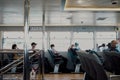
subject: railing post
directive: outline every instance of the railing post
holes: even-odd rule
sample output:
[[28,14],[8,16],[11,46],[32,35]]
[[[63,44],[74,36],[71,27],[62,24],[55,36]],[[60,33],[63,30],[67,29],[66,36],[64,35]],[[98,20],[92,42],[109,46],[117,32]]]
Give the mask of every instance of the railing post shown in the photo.
[[25,0],[24,3],[24,35],[25,39],[24,50],[24,71],[23,80],[30,80],[30,72],[29,69],[30,71],[29,66],[29,61],[28,48],[29,34],[29,16],[30,4],[30,0]]
[[43,50],[41,55],[42,59],[42,80],[46,80],[44,78],[44,59],[45,47],[45,27],[46,29],[45,22],[45,2],[47,1],[43,0],[41,1],[43,2],[42,5],[43,3],[42,9],[43,13],[42,14],[42,34],[43,32],[42,39],[42,48]]

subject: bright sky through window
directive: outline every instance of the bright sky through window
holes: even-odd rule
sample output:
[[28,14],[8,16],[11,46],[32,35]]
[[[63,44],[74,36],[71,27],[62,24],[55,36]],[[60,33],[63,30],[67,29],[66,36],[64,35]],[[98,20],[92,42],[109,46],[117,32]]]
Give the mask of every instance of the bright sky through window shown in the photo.
[[[69,32],[51,32],[47,33],[46,31],[45,36],[45,43],[46,41],[45,47],[46,51],[48,48],[49,50],[50,44],[55,44],[56,50],[61,51],[67,51],[70,45],[71,40],[73,45],[75,42],[79,43],[80,48],[83,50],[89,49],[93,49],[94,47],[94,43],[93,39],[94,35],[93,37],[93,32],[73,32],[73,37],[71,33],[72,32],[67,31]],[[24,43],[24,33],[22,32],[4,32],[3,44],[3,48],[6,49],[11,49],[12,44],[17,44],[20,49],[23,49]],[[107,44],[108,43],[112,40],[116,39],[116,32],[96,32],[96,41],[97,43],[95,44],[101,45],[103,43]],[[38,49],[42,49],[42,32],[30,32],[29,35],[29,45],[28,47],[30,50],[31,46],[30,44],[33,42],[36,42],[37,44],[36,48]]]

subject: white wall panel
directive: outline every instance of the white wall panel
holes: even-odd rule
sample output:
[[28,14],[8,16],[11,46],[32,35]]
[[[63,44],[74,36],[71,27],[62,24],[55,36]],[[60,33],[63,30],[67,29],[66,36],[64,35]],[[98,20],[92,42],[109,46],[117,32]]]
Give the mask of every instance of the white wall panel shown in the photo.
[[[102,13],[97,13],[96,15],[96,25],[116,25],[117,24],[116,13],[112,13],[108,12],[110,13],[100,12]],[[106,18],[103,20],[97,20],[99,18]]]
[[87,25],[93,25],[94,22],[93,17],[94,19],[94,14],[91,12],[83,12],[79,13],[73,13],[73,24]]

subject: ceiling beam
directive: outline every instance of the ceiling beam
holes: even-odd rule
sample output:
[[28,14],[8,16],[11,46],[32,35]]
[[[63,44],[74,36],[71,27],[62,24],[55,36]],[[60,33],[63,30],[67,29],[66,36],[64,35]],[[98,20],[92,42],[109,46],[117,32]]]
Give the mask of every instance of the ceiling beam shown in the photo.
[[[71,0],[66,0],[66,2],[64,8],[65,11],[120,11],[120,7],[119,4],[113,5],[111,2],[111,5],[108,5],[108,3],[103,3],[107,5],[102,5],[102,3],[98,5],[96,4],[97,2],[93,4],[92,4],[89,2],[82,0],[81,1],[80,5],[78,2],[78,0],[73,0],[71,4]],[[85,3],[88,3],[88,5],[84,4]],[[83,3],[81,2],[85,2]],[[98,2],[99,2],[99,1],[98,0]],[[90,3],[90,4],[89,5],[89,3]]]
[[65,7],[64,10],[65,11],[120,11],[120,8],[81,8],[79,7],[80,8],[75,7],[77,8],[73,7],[75,8],[69,7],[70,8]]

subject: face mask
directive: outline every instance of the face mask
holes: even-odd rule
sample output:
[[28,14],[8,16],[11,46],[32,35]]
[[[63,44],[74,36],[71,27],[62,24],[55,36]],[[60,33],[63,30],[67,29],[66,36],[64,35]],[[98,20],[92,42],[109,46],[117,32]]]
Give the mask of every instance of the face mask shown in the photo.
[[52,49],[55,49],[55,47],[52,47]]
[[119,46],[119,44],[116,44],[116,48],[120,47]]

